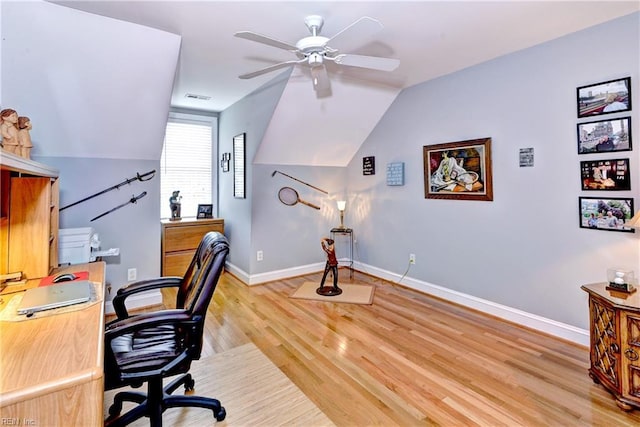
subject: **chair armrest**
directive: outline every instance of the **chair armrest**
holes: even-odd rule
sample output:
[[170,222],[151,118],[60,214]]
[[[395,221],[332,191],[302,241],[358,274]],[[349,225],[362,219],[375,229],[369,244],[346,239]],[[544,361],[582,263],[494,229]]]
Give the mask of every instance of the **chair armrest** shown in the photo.
[[170,309],[168,310],[163,310],[147,313],[143,313],[124,319],[117,319],[108,323],[105,327],[105,343],[109,342],[116,337],[147,328],[151,328],[163,325],[179,324],[191,321],[190,315],[186,309]]
[[151,290],[170,287],[179,287],[183,278],[175,276],[169,276],[167,277],[163,277],[139,281],[124,286],[118,290],[112,301],[118,319],[128,318],[129,316],[125,303],[127,298],[132,295]]

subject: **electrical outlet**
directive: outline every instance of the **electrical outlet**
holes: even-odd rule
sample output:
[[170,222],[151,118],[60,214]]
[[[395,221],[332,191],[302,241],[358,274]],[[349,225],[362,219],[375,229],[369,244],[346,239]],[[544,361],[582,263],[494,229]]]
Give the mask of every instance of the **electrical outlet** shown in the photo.
[[137,269],[135,268],[131,268],[129,269],[128,270],[128,281],[135,281],[137,278]]
[[260,250],[258,251],[257,252],[257,261],[262,261],[263,259],[263,252],[264,251]]
[[416,263],[416,259],[415,254],[411,253],[410,255],[409,253],[409,262],[410,264],[414,264]]

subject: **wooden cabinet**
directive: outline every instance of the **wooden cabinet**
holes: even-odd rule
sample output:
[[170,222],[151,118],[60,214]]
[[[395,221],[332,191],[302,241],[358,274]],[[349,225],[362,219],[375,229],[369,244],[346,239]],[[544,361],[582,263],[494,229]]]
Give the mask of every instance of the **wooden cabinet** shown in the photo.
[[640,292],[628,294],[617,291],[610,291],[606,289],[606,283],[581,286],[589,295],[590,329],[590,365],[589,374],[595,382],[601,384],[614,395],[618,406],[623,410],[640,409]]
[[24,278],[31,279],[47,276],[58,264],[59,192],[58,171],[36,162],[24,159],[2,151],[1,169],[2,193],[0,212],[0,274],[22,271]]
[[224,220],[218,218],[214,219],[183,219],[178,221],[162,220],[161,252],[162,276],[183,276],[203,236],[210,231],[217,231],[224,234]]

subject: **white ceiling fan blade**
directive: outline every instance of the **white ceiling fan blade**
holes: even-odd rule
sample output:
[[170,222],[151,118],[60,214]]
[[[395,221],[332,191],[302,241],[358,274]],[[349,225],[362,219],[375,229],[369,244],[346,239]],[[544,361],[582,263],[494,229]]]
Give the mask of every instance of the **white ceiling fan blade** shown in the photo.
[[297,61],[293,60],[280,63],[258,70],[253,72],[244,74],[239,76],[240,79],[249,79],[271,72],[280,69],[292,66],[305,61],[306,59],[301,61]]
[[330,89],[330,80],[326,69],[324,65],[312,67],[311,72],[313,82],[314,90],[319,93],[324,93]]
[[324,45],[342,52],[350,51],[362,45],[375,34],[384,28],[382,24],[378,20],[365,16],[364,16],[342,30],[329,39]]
[[295,46],[285,42],[283,42],[273,38],[249,31],[242,31],[234,33],[234,36],[256,42],[272,46],[278,48],[294,52],[298,50]]
[[336,64],[355,67],[366,68],[383,71],[393,71],[399,66],[400,62],[398,59],[376,57],[360,55],[341,54],[332,59]]

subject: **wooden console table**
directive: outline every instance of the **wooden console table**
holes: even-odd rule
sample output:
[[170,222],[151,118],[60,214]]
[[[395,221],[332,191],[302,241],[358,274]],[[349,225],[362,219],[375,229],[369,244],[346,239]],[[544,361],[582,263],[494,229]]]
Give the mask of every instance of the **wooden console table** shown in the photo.
[[[103,424],[104,297],[97,303],[72,311],[20,321],[0,321],[0,423],[10,425],[57,426],[99,426]],[[58,268],[54,273],[81,271],[89,271],[89,280],[104,286],[105,264],[100,262]],[[7,293],[8,287],[0,296],[3,301],[1,308],[16,294]],[[27,287],[37,287],[40,279],[28,281]]]
[[580,287],[589,294],[590,334],[590,365],[589,374],[595,383],[599,383],[615,396],[617,405],[622,409],[627,411],[636,408],[640,409],[640,291],[629,294],[623,292],[606,290],[607,283],[600,283]]

